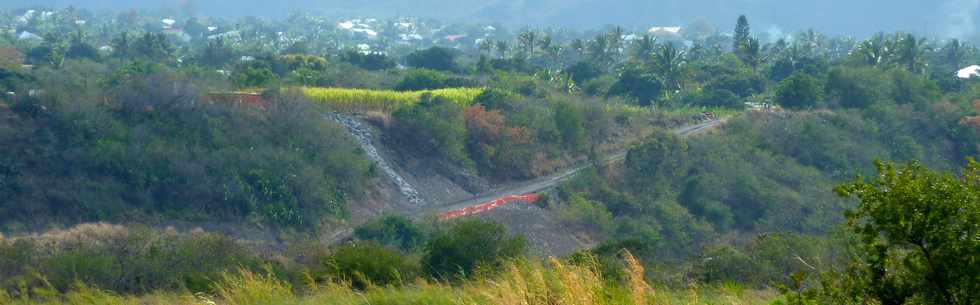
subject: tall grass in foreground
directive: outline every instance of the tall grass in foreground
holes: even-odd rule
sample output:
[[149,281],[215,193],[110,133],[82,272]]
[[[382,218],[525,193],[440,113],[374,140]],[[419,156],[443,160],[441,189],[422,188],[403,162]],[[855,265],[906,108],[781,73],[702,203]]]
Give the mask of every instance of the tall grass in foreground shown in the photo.
[[326,104],[338,111],[363,113],[369,111],[392,112],[400,107],[418,103],[424,94],[430,94],[435,97],[442,97],[465,106],[472,104],[473,100],[485,90],[481,88],[454,88],[419,91],[405,91],[335,88],[303,88],[304,95],[315,101]]
[[173,304],[190,305],[383,305],[391,304],[446,305],[533,305],[538,304],[561,305],[644,305],[648,304],[669,305],[721,304],[742,305],[765,304],[777,297],[773,291],[747,290],[734,284],[705,288],[672,289],[650,286],[643,278],[644,270],[637,260],[628,253],[624,254],[626,279],[621,283],[611,283],[604,279],[597,265],[592,263],[573,263],[551,258],[548,263],[532,262],[515,262],[508,265],[498,274],[456,285],[429,282],[422,280],[400,287],[372,287],[364,291],[353,290],[348,282],[314,283],[311,279],[308,287],[299,292],[287,283],[272,276],[260,274],[244,269],[224,275],[214,287],[214,295],[179,293],[159,293],[139,297],[121,296],[78,284],[72,291],[60,296],[29,300],[19,300],[0,292],[0,304],[51,304],[94,305],[98,304],[139,305]]

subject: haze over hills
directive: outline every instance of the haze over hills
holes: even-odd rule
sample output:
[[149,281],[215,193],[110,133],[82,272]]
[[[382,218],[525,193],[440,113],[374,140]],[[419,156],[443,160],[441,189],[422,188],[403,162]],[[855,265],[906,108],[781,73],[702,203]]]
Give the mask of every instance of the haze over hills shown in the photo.
[[[609,24],[636,27],[683,25],[699,19],[707,20],[726,29],[731,20],[743,13],[753,17],[757,32],[791,32],[811,28],[827,33],[852,35],[862,37],[880,31],[900,31],[954,38],[973,38],[976,34],[976,14],[980,5],[979,0],[942,0],[938,1],[904,0],[887,1],[873,0],[844,0],[810,1],[800,3],[772,0],[613,0],[609,1],[587,0],[496,0],[490,1],[462,0],[456,1],[434,0],[403,1],[399,0],[359,0],[351,1],[329,0],[287,0],[271,2],[255,0],[214,0],[210,1],[172,0],[127,1],[121,0],[10,0],[0,4],[1,8],[16,8],[34,5],[66,6],[71,5],[93,9],[136,7],[146,9],[171,9],[177,12],[183,7],[190,7],[197,13],[213,16],[242,16],[246,15],[281,17],[296,11],[309,11],[328,16],[370,16],[374,17],[405,16],[433,17],[451,21],[458,20],[496,22],[518,26],[567,26],[577,28],[589,28]],[[880,12],[869,15],[869,11]]]

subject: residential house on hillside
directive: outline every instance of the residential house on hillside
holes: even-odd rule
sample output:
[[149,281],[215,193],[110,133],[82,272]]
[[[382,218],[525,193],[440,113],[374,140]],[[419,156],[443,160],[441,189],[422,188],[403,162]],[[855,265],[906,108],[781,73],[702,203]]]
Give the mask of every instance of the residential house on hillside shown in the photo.
[[956,72],[956,76],[961,79],[970,79],[974,77],[980,77],[980,65],[971,65],[971,66],[961,69]]

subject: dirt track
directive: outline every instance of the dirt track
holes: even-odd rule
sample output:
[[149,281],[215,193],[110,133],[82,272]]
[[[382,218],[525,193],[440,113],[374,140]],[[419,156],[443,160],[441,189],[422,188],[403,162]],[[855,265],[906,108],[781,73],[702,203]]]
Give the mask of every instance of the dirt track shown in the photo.
[[[571,179],[578,173],[593,166],[594,165],[590,163],[571,168],[566,170],[552,175],[528,181],[516,183],[481,194],[469,199],[453,203],[442,205],[435,204],[428,209],[419,212],[419,214],[439,213],[447,211],[455,210],[491,201],[505,196],[535,193],[555,187]],[[695,135],[720,125],[723,121],[715,120],[704,123],[686,126],[675,129],[672,132],[679,136],[684,137]],[[610,163],[622,160],[626,158],[628,150],[623,150],[607,156],[602,160],[606,163]]]
[[[579,249],[591,247],[595,244],[586,236],[577,236],[566,228],[546,210],[532,205],[511,204],[473,217],[481,217],[491,219],[505,225],[510,232],[520,232],[529,239],[533,251],[546,255],[563,255]],[[517,182],[502,186],[495,189],[472,196],[468,199],[452,202],[429,200],[426,205],[408,204],[410,205],[392,204],[399,207],[388,211],[420,219],[436,216],[441,213],[482,204],[506,196],[541,192],[560,185],[568,181],[581,171],[590,168],[593,164],[585,163],[552,175],[528,181]],[[678,136],[687,137],[699,134],[721,125],[724,121],[714,120],[703,123],[684,126],[671,131]],[[353,230],[347,225],[332,229],[322,240],[329,245],[349,240],[352,236]],[[628,148],[603,157],[604,163],[611,163],[626,159]],[[406,184],[410,181],[421,182],[416,179],[411,179],[412,171],[405,171]],[[426,197],[423,191],[420,197]]]

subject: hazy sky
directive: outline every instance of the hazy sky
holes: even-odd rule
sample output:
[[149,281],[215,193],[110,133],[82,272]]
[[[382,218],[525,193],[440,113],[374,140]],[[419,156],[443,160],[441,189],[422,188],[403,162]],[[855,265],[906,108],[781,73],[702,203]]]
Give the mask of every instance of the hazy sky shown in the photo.
[[977,34],[976,22],[980,0],[675,0],[393,0],[107,0],[1,0],[0,6],[8,8],[36,5],[75,6],[96,9],[141,7],[150,9],[177,8],[185,1],[194,1],[203,15],[237,16],[248,15],[274,17],[281,17],[298,10],[313,11],[330,16],[421,16],[452,20],[496,21],[513,25],[559,25],[583,28],[611,24],[623,25],[629,27],[644,27],[658,25],[683,25],[699,18],[706,19],[727,30],[739,14],[747,14],[758,32],[776,28],[789,31],[811,28],[830,33],[863,36],[879,31],[905,31],[939,36],[972,37]]

